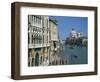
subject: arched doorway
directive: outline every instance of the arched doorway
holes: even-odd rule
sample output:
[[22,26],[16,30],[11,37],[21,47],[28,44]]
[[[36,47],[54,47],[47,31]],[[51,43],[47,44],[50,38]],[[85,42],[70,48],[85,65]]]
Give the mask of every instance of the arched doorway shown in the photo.
[[39,66],[39,53],[37,52],[35,56],[35,66]]

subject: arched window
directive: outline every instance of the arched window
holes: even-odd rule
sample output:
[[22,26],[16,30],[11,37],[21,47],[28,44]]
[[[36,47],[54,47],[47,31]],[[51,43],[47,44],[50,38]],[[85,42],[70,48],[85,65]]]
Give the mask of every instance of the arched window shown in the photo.
[[35,60],[35,66],[39,66],[39,53],[36,53]]
[[42,55],[40,58],[40,64],[42,64]]
[[32,66],[34,66],[34,58],[32,58]]
[[29,33],[28,34],[28,44],[30,44],[30,40]]
[[32,45],[33,43],[33,38],[34,38],[32,34]]

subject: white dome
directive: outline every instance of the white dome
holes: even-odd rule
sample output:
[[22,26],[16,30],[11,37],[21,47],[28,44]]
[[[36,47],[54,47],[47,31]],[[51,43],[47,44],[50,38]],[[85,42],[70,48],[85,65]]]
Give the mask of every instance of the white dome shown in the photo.
[[73,29],[70,33],[70,36],[73,37],[77,38],[77,32],[74,30]]

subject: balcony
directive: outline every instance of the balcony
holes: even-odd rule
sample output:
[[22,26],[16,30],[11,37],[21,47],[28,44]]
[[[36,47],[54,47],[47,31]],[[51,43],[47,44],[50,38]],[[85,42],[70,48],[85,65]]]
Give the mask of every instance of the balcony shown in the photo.
[[48,44],[29,44],[28,47],[31,48],[38,48],[47,47],[51,46]]
[[28,47],[31,48],[41,48],[42,46],[42,44],[29,44]]

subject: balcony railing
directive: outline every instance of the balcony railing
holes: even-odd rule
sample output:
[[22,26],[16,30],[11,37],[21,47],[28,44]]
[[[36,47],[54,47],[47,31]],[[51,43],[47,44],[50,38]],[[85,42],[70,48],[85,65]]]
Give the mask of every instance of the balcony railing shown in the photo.
[[49,44],[29,44],[28,47],[31,48],[37,48],[48,47],[51,45]]

